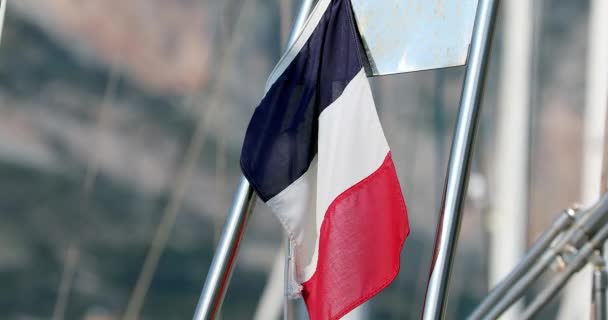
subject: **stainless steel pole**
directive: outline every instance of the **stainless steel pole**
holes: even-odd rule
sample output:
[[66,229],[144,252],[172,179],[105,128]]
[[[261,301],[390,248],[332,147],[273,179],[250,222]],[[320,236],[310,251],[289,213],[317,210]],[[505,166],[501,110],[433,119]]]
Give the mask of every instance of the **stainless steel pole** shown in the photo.
[[[224,226],[200,297],[195,312],[193,320],[214,320],[221,307],[231,276],[235,260],[238,252],[240,240],[242,239],[246,226],[248,220],[256,201],[256,196],[254,191],[247,180],[242,176],[237,190],[234,196],[232,206],[228,213],[226,222]],[[298,14],[288,40],[288,48],[294,42],[302,29],[307,18],[313,7],[315,0],[303,0]]]
[[213,320],[221,307],[232,272],[234,261],[249,217],[256,201],[255,193],[246,179],[242,177],[231,208],[228,213],[227,220],[221,234],[219,242],[215,252],[214,257],[206,278],[205,284],[194,315],[194,320]]
[[459,110],[450,155],[443,198],[436,236],[435,249],[423,313],[423,320],[442,319],[444,316],[448,291],[449,279],[461,221],[461,211],[463,206],[468,178],[472,148],[480,112],[480,105],[490,53],[491,43],[497,12],[499,0],[479,0],[475,21],[461,97]]
[[301,32],[308,17],[313,8],[313,7],[317,0],[302,0],[300,8],[298,14],[295,19],[294,24],[290,33],[288,37],[287,44],[288,49],[295,41]]

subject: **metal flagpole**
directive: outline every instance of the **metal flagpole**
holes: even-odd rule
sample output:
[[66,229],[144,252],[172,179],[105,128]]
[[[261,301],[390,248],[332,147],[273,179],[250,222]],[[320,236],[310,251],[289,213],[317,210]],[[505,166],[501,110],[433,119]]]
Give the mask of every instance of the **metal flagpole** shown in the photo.
[[[256,196],[252,188],[246,178],[242,176],[237,190],[234,196],[232,206],[227,215],[227,219],[222,231],[211,265],[206,278],[205,283],[194,314],[193,320],[213,320],[221,307],[231,276],[235,259],[239,248],[239,243],[243,236],[248,219],[252,211],[256,201]],[[315,0],[303,0],[300,10],[297,16],[291,33],[288,42],[288,47],[294,42],[301,30],[314,4]]]
[[423,320],[442,319],[444,316],[448,291],[448,283],[458,236],[461,219],[461,212],[464,201],[473,143],[480,111],[480,105],[485,77],[490,54],[491,43],[497,12],[499,0],[479,0],[475,21],[461,97],[459,110],[450,154],[442,204],[438,225],[433,260],[423,313]]
[[255,193],[245,178],[241,176],[241,180],[233,200],[232,206],[228,213],[227,219],[221,234],[201,295],[198,302],[194,317],[195,320],[213,320],[220,308],[230,279],[234,262],[238,249],[240,241],[243,235],[246,224],[256,201]]

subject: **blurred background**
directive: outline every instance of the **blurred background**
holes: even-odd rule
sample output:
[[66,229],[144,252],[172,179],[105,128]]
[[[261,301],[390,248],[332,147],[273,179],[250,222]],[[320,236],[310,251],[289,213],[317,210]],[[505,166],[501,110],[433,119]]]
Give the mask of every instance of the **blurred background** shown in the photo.
[[[0,319],[72,319],[95,320],[132,319],[191,319],[240,173],[238,162],[241,143],[252,111],[263,94],[265,80],[284,48],[300,0],[9,0],[0,50]],[[484,296],[493,277],[492,256],[495,247],[496,213],[505,211],[505,202],[515,199],[524,222],[510,235],[526,247],[543,231],[562,208],[581,200],[585,114],[592,8],[590,1],[549,0],[529,1],[503,0],[488,77],[464,217],[451,285],[448,319],[463,319]],[[400,277],[367,305],[365,319],[418,319],[422,310],[446,166],[465,67],[457,67],[375,78],[371,82],[378,109],[406,197],[412,231],[404,247]],[[283,251],[283,233],[265,204],[259,203],[249,224],[223,309],[222,319],[253,319],[278,252]],[[519,165],[501,164],[505,127],[500,124],[511,98],[524,113],[518,142]],[[499,177],[519,177],[515,198],[502,197]],[[523,55],[509,53],[513,32],[526,44]],[[558,298],[541,315],[552,320],[561,311]],[[524,79],[504,76],[509,68],[523,71]],[[520,9],[525,13],[512,19],[505,12]]]

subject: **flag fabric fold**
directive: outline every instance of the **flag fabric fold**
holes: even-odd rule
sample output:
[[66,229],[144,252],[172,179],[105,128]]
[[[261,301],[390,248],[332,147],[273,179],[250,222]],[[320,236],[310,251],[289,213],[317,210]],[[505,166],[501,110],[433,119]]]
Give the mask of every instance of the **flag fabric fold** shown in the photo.
[[241,156],[242,171],[262,200],[270,206],[288,235],[293,255],[288,284],[290,295],[304,297],[311,320],[338,319],[386,287],[396,276],[399,270],[401,249],[409,231],[407,212],[389,148],[379,120],[360,54],[360,45],[349,0],[319,0],[298,39],[282,58],[269,78],[265,95],[255,111],[247,130]]

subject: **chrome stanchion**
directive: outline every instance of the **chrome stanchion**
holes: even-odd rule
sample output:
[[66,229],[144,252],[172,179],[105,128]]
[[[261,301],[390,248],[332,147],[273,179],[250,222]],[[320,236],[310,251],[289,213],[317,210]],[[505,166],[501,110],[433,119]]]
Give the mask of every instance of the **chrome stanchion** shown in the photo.
[[469,171],[472,148],[480,112],[480,105],[490,53],[491,43],[499,0],[479,0],[474,26],[460,103],[460,107],[456,124],[454,138],[451,149],[441,210],[438,224],[434,255],[427,289],[423,314],[423,320],[443,319],[448,292],[448,284],[461,221],[461,210],[463,206]]

